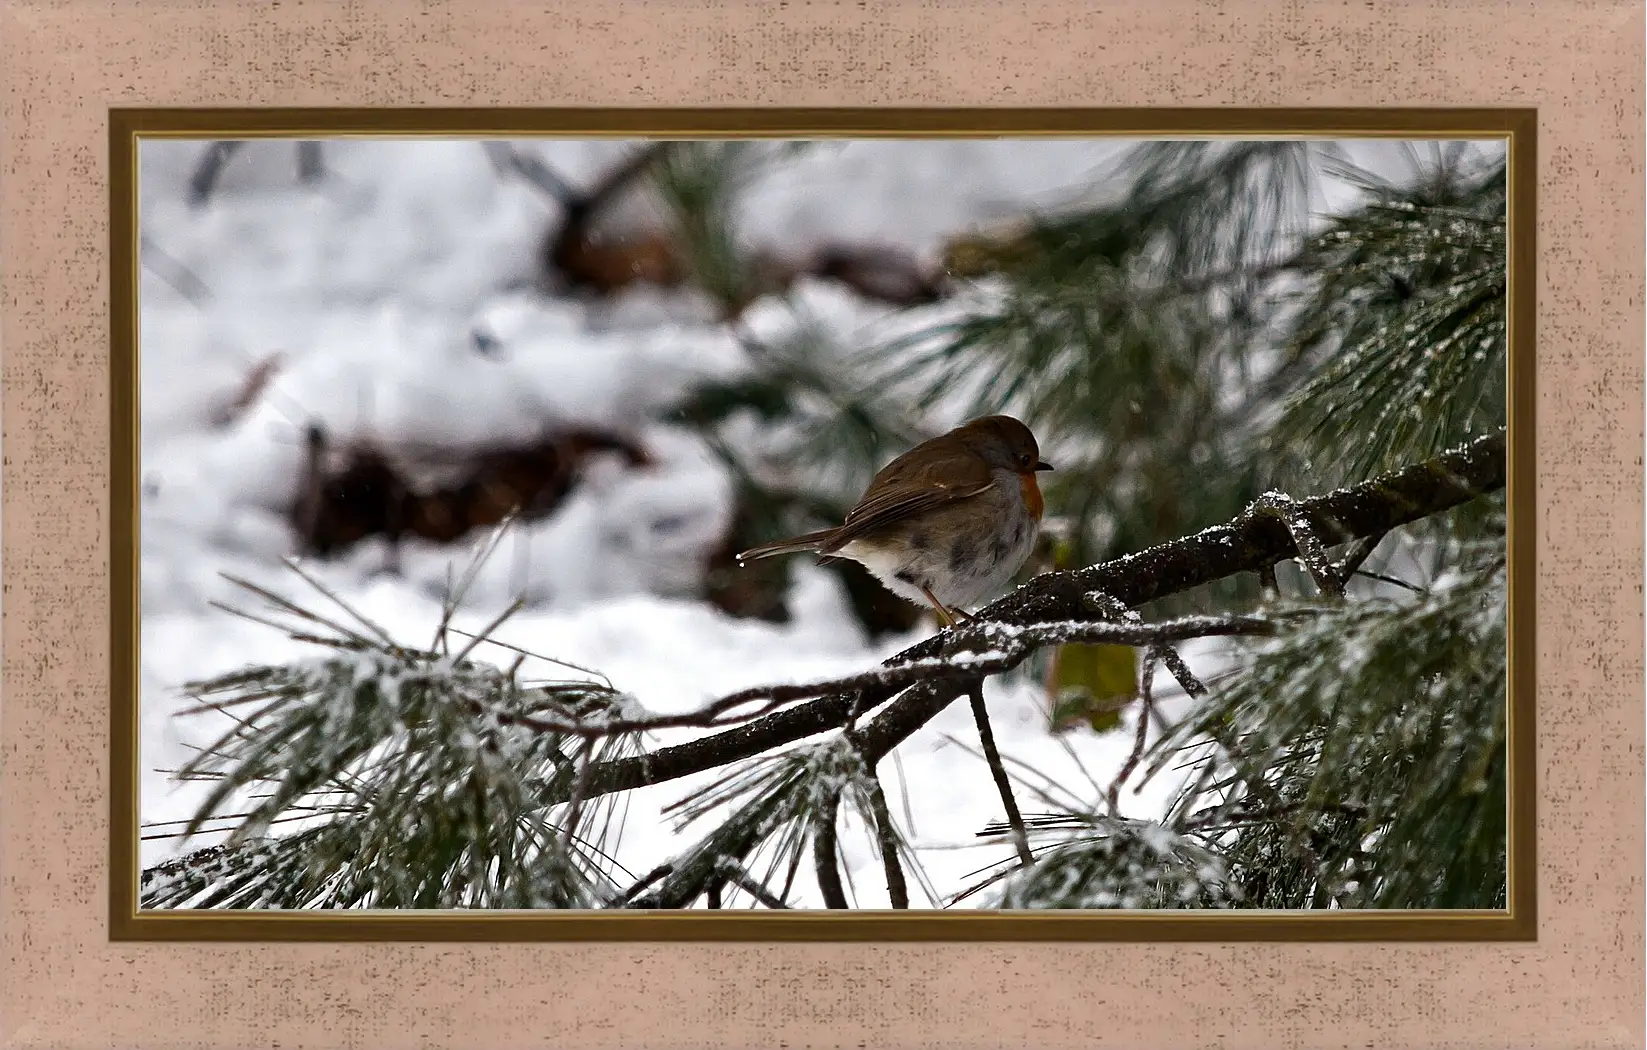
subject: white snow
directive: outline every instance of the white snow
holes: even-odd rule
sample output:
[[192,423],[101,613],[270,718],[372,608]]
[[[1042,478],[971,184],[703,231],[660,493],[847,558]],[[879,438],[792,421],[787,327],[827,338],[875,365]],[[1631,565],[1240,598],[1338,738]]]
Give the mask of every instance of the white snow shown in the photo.
[[[316,419],[341,440],[367,436],[386,444],[467,446],[530,436],[547,421],[593,423],[636,433],[658,462],[644,471],[603,464],[550,519],[519,527],[481,571],[457,626],[475,631],[520,595],[529,605],[498,632],[499,640],[598,669],[653,713],[683,712],[739,688],[864,671],[924,633],[868,644],[831,576],[810,566],[798,572],[789,625],[734,619],[691,597],[702,558],[726,528],[731,490],[725,472],[692,435],[649,420],[696,376],[730,376],[747,366],[741,346],[691,295],[638,290],[600,308],[523,291],[556,205],[520,180],[498,177],[479,142],[340,140],[325,146],[326,177],[315,186],[298,185],[291,143],[253,142],[229,164],[210,205],[191,211],[183,190],[204,143],[148,140],[140,148],[141,226],[149,252],[141,287],[142,428],[141,590],[142,594],[141,815],[145,823],[190,817],[204,788],[167,779],[218,727],[179,719],[181,683],[249,665],[312,657],[316,651],[207,605],[239,597],[220,574],[232,573],[289,595],[310,598],[280,560],[295,552],[282,513],[293,497],[305,424]],[[1120,142],[867,142],[831,143],[772,173],[743,200],[741,216],[754,241],[794,250],[828,239],[897,244],[931,257],[942,239],[1076,189]],[[969,708],[961,702],[916,734],[883,769],[894,814],[903,823],[905,784],[917,844],[962,845],[1003,810],[987,770],[948,737],[977,746]],[[431,638],[447,581],[469,562],[469,547],[409,546],[400,578],[382,573],[384,548],[369,542],[338,560],[305,568],[396,637]],[[1062,744],[1047,733],[1041,695],[995,683],[988,694],[1001,750],[1082,794],[1092,793]],[[687,843],[658,812],[705,780],[700,776],[631,793],[619,860],[644,873]],[[868,326],[902,323],[887,309],[821,286],[803,293],[813,315],[847,346]],[[525,142],[574,181],[586,179],[618,155],[618,142]],[[924,851],[929,877],[946,894],[962,887],[966,873],[1009,853],[999,846]],[[278,352],[283,364],[263,398],[241,420],[221,429],[210,422],[256,362]],[[1115,733],[1067,739],[1101,785],[1131,748],[1133,711]],[[868,837],[843,828],[849,880],[866,906],[886,901]],[[1123,795],[1128,814],[1158,817],[1174,781],[1163,775],[1141,796]],[[174,263],[199,277],[210,293],[193,301],[162,277]],[[176,841],[150,838],[141,849],[145,865],[174,854]],[[527,665],[523,674],[562,678],[565,668]],[[476,653],[506,665],[514,654],[484,647]],[[654,747],[688,738],[686,731],[655,734]],[[752,325],[782,324],[760,306]],[[497,351],[476,353],[478,331]]]

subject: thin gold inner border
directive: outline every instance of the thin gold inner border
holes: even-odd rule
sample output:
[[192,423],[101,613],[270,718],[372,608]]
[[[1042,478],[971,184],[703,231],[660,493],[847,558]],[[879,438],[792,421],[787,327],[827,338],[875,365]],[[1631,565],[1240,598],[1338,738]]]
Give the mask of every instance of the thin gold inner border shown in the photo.
[[[1536,941],[1537,917],[1534,577],[1536,493],[1534,418],[1537,114],[1535,109],[799,109],[358,109],[109,109],[110,279],[110,939],[116,941],[737,941],[1141,941],[1184,942],[1319,941]],[[843,912],[409,911],[142,910],[138,908],[140,588],[137,574],[139,439],[137,142],[139,138],[406,138],[1061,138],[1365,138],[1506,140],[1508,155],[1508,508],[1507,910],[1189,912],[865,910]]]

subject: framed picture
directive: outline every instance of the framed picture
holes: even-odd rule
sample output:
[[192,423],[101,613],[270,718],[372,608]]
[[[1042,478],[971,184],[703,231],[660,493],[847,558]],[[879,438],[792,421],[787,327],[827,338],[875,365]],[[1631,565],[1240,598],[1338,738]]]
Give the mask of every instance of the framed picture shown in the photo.
[[484,937],[506,922],[547,936],[1022,937],[1533,937],[1531,593],[1531,112],[1244,113],[1234,135],[1207,113],[1139,115],[930,113],[515,114],[493,134],[452,136],[497,115],[116,113],[116,240],[117,392],[117,552],[117,748],[135,747],[138,832],[116,820],[116,858],[139,857],[116,928],[201,932],[433,929]]
[[1090,1047],[1643,1046],[1642,896],[1642,12],[1639,5],[1087,4],[605,3],[12,5],[0,14],[0,288],[0,1047]]

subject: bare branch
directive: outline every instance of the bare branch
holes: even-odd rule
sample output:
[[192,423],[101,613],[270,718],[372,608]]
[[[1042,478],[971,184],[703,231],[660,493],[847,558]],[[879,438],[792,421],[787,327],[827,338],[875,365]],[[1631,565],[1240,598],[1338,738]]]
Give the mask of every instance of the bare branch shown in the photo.
[[886,877],[890,902],[893,909],[907,909],[909,905],[908,889],[899,858],[899,846],[896,832],[880,779],[871,768],[869,772],[869,790],[876,835]]
[[[949,649],[942,655],[810,683],[765,685],[737,691],[690,712],[638,718],[601,718],[581,721],[561,720],[493,711],[501,720],[538,731],[590,737],[681,727],[711,728],[742,723],[792,701],[867,689],[897,689],[921,682],[970,678],[1012,669],[1041,646],[1077,642],[1141,645],[1196,637],[1270,634],[1275,629],[1269,621],[1248,617],[1189,616],[1152,624],[1121,624],[1068,621],[1016,627],[979,621],[954,631]],[[756,710],[737,711],[759,701]],[[964,647],[983,644],[982,652]]]
[[779,910],[787,910],[790,906],[773,894],[749,873],[745,868],[730,857],[723,857],[717,863],[716,870],[730,882],[746,892],[768,908]]
[[838,843],[837,824],[840,799],[839,788],[834,788],[827,793],[821,804],[821,812],[813,833],[813,850],[817,881],[827,909],[848,909],[836,856]]
[[[1132,607],[1244,572],[1252,572],[1296,554],[1296,545],[1286,528],[1272,517],[1243,515],[1224,525],[1084,569],[1043,574],[978,613],[979,618],[999,624],[1047,622],[1065,617],[1089,623],[1094,614],[1082,604],[1085,595],[1099,590]],[[1502,429],[1429,460],[1299,504],[1307,520],[1332,523],[1328,533],[1350,539],[1382,533],[1501,489],[1505,481],[1506,432]],[[855,703],[864,711],[892,699],[896,688],[876,684],[861,696],[855,691],[821,697],[718,734],[638,756],[599,764],[589,789],[604,794],[664,782],[757,755],[787,743],[838,728]],[[860,731],[869,760],[877,761],[961,694],[953,683],[920,683],[904,693]],[[948,631],[896,655],[887,664],[907,663],[940,654],[954,633]]]
[[1361,566],[1385,538],[1388,533],[1381,533],[1360,538],[1353,542],[1339,561],[1335,564],[1334,568],[1340,580],[1347,584],[1350,578],[1359,572]]
[[140,234],[140,263],[194,305],[201,306],[212,297],[211,289],[190,269],[159,246],[148,233]]
[[1119,790],[1130,777],[1141,760],[1147,740],[1147,733],[1153,711],[1153,679],[1161,653],[1160,647],[1151,647],[1146,654],[1141,674],[1140,707],[1133,745],[1122,767],[1113,780],[1107,794],[1107,801],[1112,814],[1119,815]]
[[645,890],[674,871],[674,865],[670,863],[665,863],[658,866],[640,878],[616,899],[616,904],[621,906],[627,904]]
[[324,143],[319,140],[302,140],[297,143],[297,170],[299,181],[306,183],[315,183],[325,176],[325,168],[323,154]]
[[1013,834],[1022,867],[1031,867],[1034,862],[1022,816],[1019,811],[993,735],[983,694],[982,679],[976,679],[968,684],[972,710],[979,732],[981,745],[1004,806]]
[[[1295,555],[1297,547],[1284,525],[1266,516],[1244,515],[1227,524],[1085,569],[1041,575],[980,612],[979,617],[1002,622],[1050,619],[1059,615],[1092,616],[1082,608],[1082,596],[1097,589],[1132,607]],[[1346,540],[1382,532],[1440,512],[1502,488],[1505,480],[1505,432],[1502,428],[1432,459],[1299,504],[1305,519],[1329,526],[1322,530]],[[926,723],[960,694],[940,683],[920,685],[901,695],[861,731],[868,757],[878,758]],[[942,642],[931,638],[900,654],[900,658],[925,656]],[[846,698],[832,698],[840,707],[851,701]]]
[[1252,515],[1269,515],[1280,521],[1287,529],[1295,545],[1299,561],[1303,564],[1322,594],[1334,598],[1344,598],[1344,580],[1327,554],[1326,547],[1308,518],[1301,511],[1301,504],[1286,494],[1270,490],[1258,498],[1247,511]]
[[518,175],[534,187],[564,206],[570,206],[581,197],[577,190],[538,155],[525,153],[513,144],[505,141],[486,141],[482,146],[495,169],[501,173]]

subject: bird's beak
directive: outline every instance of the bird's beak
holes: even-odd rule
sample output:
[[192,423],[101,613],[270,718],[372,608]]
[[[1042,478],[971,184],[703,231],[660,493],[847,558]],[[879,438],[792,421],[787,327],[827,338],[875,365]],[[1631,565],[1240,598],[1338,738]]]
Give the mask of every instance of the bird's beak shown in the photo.
[[1054,467],[1050,464],[1045,462],[1038,462],[1033,469],[1037,472],[1044,471],[1053,471]]

